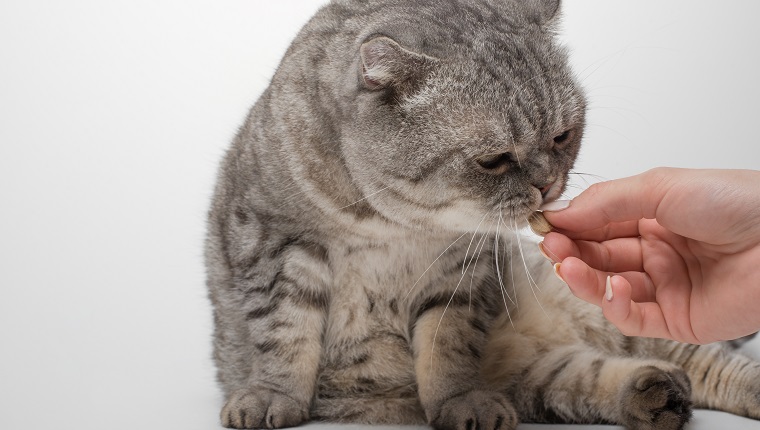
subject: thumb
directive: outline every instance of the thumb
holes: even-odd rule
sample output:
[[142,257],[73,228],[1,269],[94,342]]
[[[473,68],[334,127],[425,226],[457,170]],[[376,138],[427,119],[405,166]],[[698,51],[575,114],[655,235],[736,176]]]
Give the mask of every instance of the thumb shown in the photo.
[[594,184],[573,200],[567,208],[554,212],[550,206],[543,212],[547,219],[553,226],[563,230],[580,232],[598,229],[612,223],[638,220],[644,218],[655,218],[658,207],[671,185],[674,172],[680,169],[658,168],[635,176]]

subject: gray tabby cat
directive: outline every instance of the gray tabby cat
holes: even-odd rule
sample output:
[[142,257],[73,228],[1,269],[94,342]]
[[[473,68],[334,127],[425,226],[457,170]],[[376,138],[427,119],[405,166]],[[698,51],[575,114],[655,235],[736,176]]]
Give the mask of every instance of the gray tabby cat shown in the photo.
[[572,298],[537,252],[524,253],[515,232],[537,207],[560,196],[577,155],[584,126],[585,98],[567,65],[566,52],[554,43],[559,0],[334,0],[308,23],[287,52],[270,85],[253,108],[223,161],[210,215],[206,254],[210,292],[215,318],[214,355],[226,401],[220,417],[225,426],[235,428],[276,428],[296,425],[310,419],[364,423],[430,424],[439,429],[514,429],[518,422],[620,423],[632,429],[680,429],[689,418],[692,405],[760,418],[760,364],[719,346],[698,347],[657,340],[626,338],[605,322],[598,310]]

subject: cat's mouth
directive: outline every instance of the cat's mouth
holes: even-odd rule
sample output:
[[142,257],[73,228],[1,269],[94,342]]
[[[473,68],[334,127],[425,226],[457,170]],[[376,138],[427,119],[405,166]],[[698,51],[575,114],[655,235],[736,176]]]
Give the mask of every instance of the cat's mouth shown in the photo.
[[547,181],[547,183],[539,188],[538,187],[542,199],[540,205],[546,204],[556,200],[561,196],[564,186],[564,181],[562,180],[556,179],[552,181]]
[[511,218],[518,219],[527,219],[533,212],[538,211],[541,206],[553,202],[560,198],[564,189],[564,181],[560,179],[554,179],[541,184],[533,185],[524,192],[516,195],[502,195],[500,199],[494,203],[496,210]]
[[562,179],[552,179],[543,184],[535,185],[526,188],[524,192],[517,195],[503,195],[496,202],[492,201],[491,208],[485,216],[487,221],[484,223],[489,223],[513,230],[527,227],[531,224],[530,220],[539,211],[542,206],[555,201],[560,198],[564,190],[565,181]]

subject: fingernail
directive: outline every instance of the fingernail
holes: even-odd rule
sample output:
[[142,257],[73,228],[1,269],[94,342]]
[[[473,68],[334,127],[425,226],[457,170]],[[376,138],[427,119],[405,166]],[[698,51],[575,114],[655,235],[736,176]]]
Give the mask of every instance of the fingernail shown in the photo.
[[557,263],[553,265],[554,271],[554,272],[558,279],[559,278],[563,283],[567,283],[566,282],[562,277],[560,273],[561,263]]
[[554,259],[549,256],[544,246],[544,245],[543,241],[538,243],[538,247],[541,254],[548,260],[554,262]]
[[612,301],[614,296],[612,288],[611,280],[611,276],[608,276],[606,282],[606,292],[605,297],[608,302]]
[[557,200],[543,205],[539,208],[541,211],[548,212],[557,212],[565,209],[570,206],[571,200]]

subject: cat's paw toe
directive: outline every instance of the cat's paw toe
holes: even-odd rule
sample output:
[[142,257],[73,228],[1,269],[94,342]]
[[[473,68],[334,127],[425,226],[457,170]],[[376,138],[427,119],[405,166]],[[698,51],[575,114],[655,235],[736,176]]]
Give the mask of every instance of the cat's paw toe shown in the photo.
[[688,377],[683,370],[679,369],[664,370],[653,366],[648,366],[637,369],[631,377],[628,387],[624,392],[621,404],[624,418],[624,423],[628,428],[660,430],[681,430],[690,418],[692,413],[691,402],[691,386]]
[[431,423],[435,429],[442,430],[512,430],[516,428],[518,421],[517,414],[514,408],[504,396],[496,392],[484,391],[471,391],[448,400],[442,405],[441,410],[437,417],[433,419]]
[[308,408],[290,397],[267,389],[258,389],[256,390],[243,390],[235,392],[230,396],[222,410],[221,415],[222,425],[227,428],[242,429],[272,429],[295,426],[308,420]]

